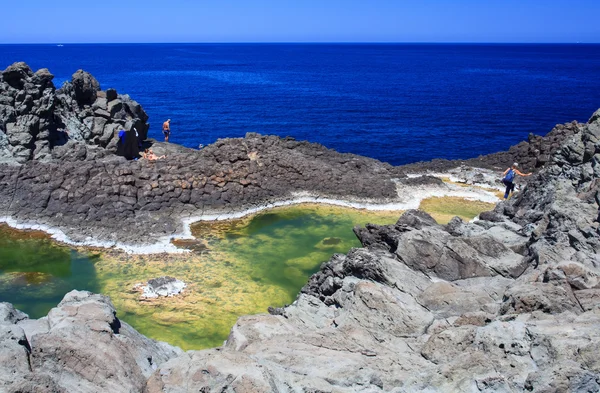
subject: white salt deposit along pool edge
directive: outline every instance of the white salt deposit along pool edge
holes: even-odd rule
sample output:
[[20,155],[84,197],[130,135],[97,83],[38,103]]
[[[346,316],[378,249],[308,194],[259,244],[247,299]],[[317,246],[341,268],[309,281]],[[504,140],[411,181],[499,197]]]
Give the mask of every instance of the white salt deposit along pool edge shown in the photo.
[[[237,219],[273,208],[308,203],[315,203],[375,211],[387,211],[417,209],[423,200],[432,197],[458,197],[470,200],[491,203],[495,203],[500,200],[491,192],[475,188],[467,188],[449,184],[442,186],[427,186],[403,187],[399,183],[398,188],[398,200],[392,202],[380,203],[367,200],[345,200],[319,196],[306,192],[293,193],[290,199],[267,203],[245,210],[230,212],[209,212],[201,215],[182,218],[183,229],[182,233],[160,237],[155,244],[138,245],[96,240],[90,237],[83,241],[75,241],[68,237],[61,229],[42,224],[27,222],[20,222],[8,216],[0,217],[0,223],[5,223],[14,229],[29,230],[36,230],[48,233],[52,239],[68,245],[116,249],[132,254],[185,253],[191,250],[179,248],[170,242],[175,239],[194,239],[191,230],[191,225],[196,222],[203,221],[217,221]],[[448,174],[435,174],[441,177],[448,177]]]

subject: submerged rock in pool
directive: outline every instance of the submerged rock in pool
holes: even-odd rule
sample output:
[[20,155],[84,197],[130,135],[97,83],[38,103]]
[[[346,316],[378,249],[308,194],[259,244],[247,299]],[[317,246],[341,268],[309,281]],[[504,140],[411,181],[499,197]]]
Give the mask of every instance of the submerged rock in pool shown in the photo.
[[341,243],[342,240],[340,238],[334,237],[329,237],[322,240],[323,245],[337,245],[337,244]]
[[143,291],[142,298],[152,298],[173,296],[181,293],[186,286],[184,282],[175,278],[167,276],[164,276],[149,280],[146,285],[142,284],[136,284],[133,289],[140,289]]

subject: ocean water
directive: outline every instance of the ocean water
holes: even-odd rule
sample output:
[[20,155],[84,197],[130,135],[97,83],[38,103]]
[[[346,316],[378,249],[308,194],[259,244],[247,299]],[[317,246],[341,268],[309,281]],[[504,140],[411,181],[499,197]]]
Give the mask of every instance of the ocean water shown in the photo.
[[161,123],[168,118],[172,119],[172,142],[192,147],[213,142],[218,138],[243,136],[247,132],[273,134],[321,143],[336,150],[370,156],[396,165],[435,158],[469,158],[502,150],[526,138],[528,133],[545,134],[556,124],[573,120],[584,121],[600,106],[600,45],[327,44],[107,44],[103,45],[0,45],[0,69],[16,61],[25,61],[34,69],[46,67],[55,75],[55,83],[58,87],[80,67],[92,73],[104,89],[111,87],[128,94],[141,103],[150,116],[150,136],[162,140]]

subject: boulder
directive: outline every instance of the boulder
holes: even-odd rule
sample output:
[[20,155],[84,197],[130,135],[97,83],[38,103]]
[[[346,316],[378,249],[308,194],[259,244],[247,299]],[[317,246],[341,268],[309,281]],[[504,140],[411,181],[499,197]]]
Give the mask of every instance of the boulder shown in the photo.
[[0,302],[0,325],[5,324],[11,325],[16,324],[20,321],[28,319],[28,315],[18,310],[16,310],[12,304],[5,302]]
[[[23,324],[30,332],[26,335],[20,324],[0,324],[0,388],[4,391],[38,391],[45,386],[50,391],[104,391],[121,392],[142,391],[148,378],[159,365],[182,353],[180,349],[145,338],[115,316],[115,310],[107,297],[80,291],[72,291],[65,296],[61,303],[48,314],[45,325]],[[43,383],[42,387],[35,387],[35,382]],[[12,321],[21,317],[11,317]]]
[[117,99],[117,91],[114,89],[110,88],[106,90],[106,97],[107,102],[113,101],[113,100]]
[[50,73],[50,71],[46,68],[42,68],[35,72],[33,80],[35,84],[38,84],[43,88],[51,87],[53,90],[54,86],[52,83],[53,78],[54,80],[54,75]]
[[[75,73],[71,82],[67,82],[57,91],[52,82],[54,77],[45,67],[33,73],[25,63],[15,63],[4,70],[1,78],[7,82],[0,84],[0,139],[0,162],[15,163],[23,163],[31,160],[48,161],[65,155],[52,151],[56,147],[64,146],[69,140],[81,141],[87,145],[98,145],[105,148],[112,139],[114,128],[122,126],[127,122],[135,124],[143,140],[147,137],[148,117],[139,104],[125,95],[126,103],[120,102],[114,90],[108,93],[102,92],[96,79],[87,72],[80,70]],[[97,154],[85,155],[86,159],[97,158]],[[114,101],[109,111],[108,101]],[[115,125],[105,130],[105,125]],[[106,154],[115,153],[114,148]],[[5,144],[7,140],[12,147]],[[75,155],[80,159],[83,155]],[[99,117],[104,120],[94,120]]]
[[75,95],[75,99],[80,106],[87,105],[92,105],[97,97],[97,93],[100,89],[100,85],[98,81],[90,74],[80,69],[73,74],[71,81]]
[[116,99],[115,100],[109,101],[107,105],[107,110],[109,113],[111,117],[113,117],[122,110],[123,106],[122,100]]
[[22,89],[26,80],[33,76],[33,72],[26,63],[22,62],[16,62],[11,65],[5,69],[2,73],[2,77],[4,81],[14,88],[18,89]]

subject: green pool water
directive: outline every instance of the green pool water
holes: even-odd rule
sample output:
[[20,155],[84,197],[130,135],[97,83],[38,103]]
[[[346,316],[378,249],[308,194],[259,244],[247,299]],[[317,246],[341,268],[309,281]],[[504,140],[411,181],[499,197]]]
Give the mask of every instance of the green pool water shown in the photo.
[[82,289],[98,292],[101,288],[96,277],[94,263],[97,258],[92,256],[81,254],[64,246],[60,246],[38,232],[25,232],[15,231],[4,225],[0,225],[0,301],[13,303],[15,307],[29,314],[30,318],[38,318],[43,316],[63,298],[64,294],[73,289]]
[[[199,241],[191,247],[195,252],[185,256],[143,256],[131,257],[125,261],[104,259],[97,263],[97,274],[103,285],[103,292],[110,295],[124,320],[146,335],[178,345],[185,349],[197,349],[222,345],[238,316],[266,312],[269,306],[281,306],[293,302],[302,287],[314,272],[335,253],[344,253],[360,244],[351,229],[355,225],[370,222],[383,224],[396,222],[400,212],[370,212],[334,207],[304,205],[270,210],[247,219],[224,222],[198,223],[191,230]],[[160,275],[173,276],[189,284],[182,296],[140,302],[139,293],[129,290],[137,283]]]
[[[193,252],[181,255],[129,255],[111,252],[96,254],[76,251],[55,243],[39,233],[16,231],[0,225],[0,301],[10,302],[34,318],[43,316],[62,299],[65,293],[73,289],[88,290],[109,295],[117,309],[117,315],[147,336],[189,349],[199,349],[221,345],[239,316],[266,312],[269,306],[281,306],[293,302],[302,287],[314,272],[335,253],[344,253],[360,244],[351,230],[354,225],[370,222],[383,224],[396,222],[400,212],[371,212],[335,207],[312,205],[303,205],[270,210],[245,219],[223,222],[200,223],[193,226],[192,231],[198,239],[192,245]],[[189,285],[181,296],[151,300],[140,299],[140,293],[132,289],[134,285],[162,275],[169,275],[183,280]]]
[[[0,224],[0,301],[10,302],[33,318],[44,316],[72,289],[88,290],[109,295],[117,310],[117,316],[147,336],[187,349],[201,349],[221,345],[239,316],[266,312],[269,306],[281,306],[291,303],[312,274],[335,253],[345,253],[360,244],[352,231],[353,226],[369,223],[388,224],[396,221],[402,212],[373,212],[321,205],[299,205],[274,209],[241,220],[199,223],[191,227],[196,240],[174,243],[194,251],[184,254],[130,255],[111,251],[99,252],[77,251],[49,240],[47,236],[38,232],[16,231]],[[488,204],[477,204],[457,198],[433,198],[422,202],[422,207],[443,223],[456,213],[468,220],[480,212],[491,208]],[[150,300],[142,299],[134,285],[165,275],[172,276],[184,281],[188,286],[180,296]]]

